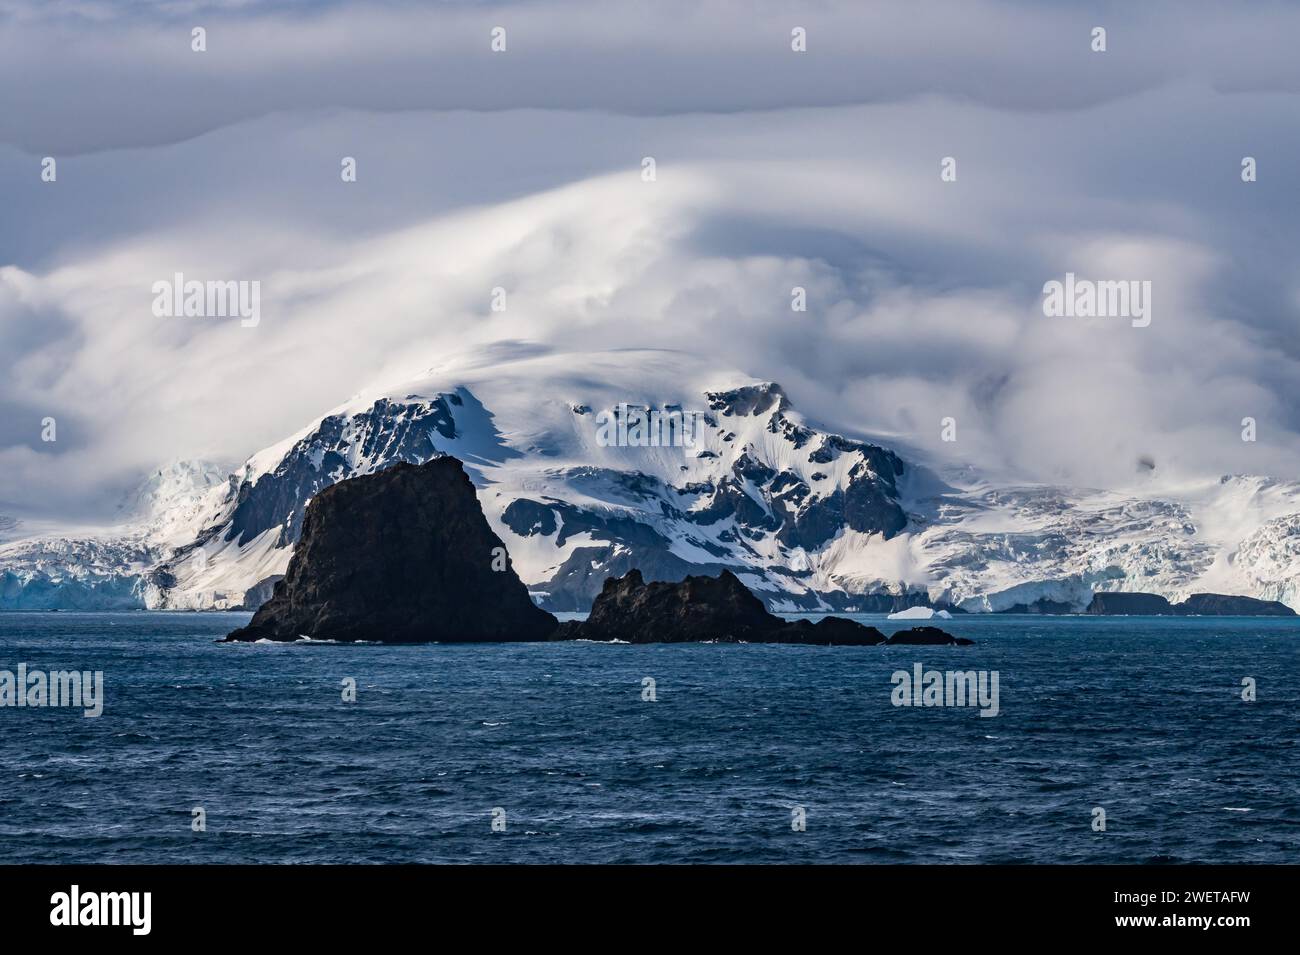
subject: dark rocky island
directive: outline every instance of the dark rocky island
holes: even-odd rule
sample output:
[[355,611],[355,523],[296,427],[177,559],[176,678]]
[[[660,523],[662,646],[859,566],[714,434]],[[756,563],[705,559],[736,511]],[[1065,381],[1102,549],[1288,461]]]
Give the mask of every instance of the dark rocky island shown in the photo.
[[885,642],[890,645],[932,646],[945,645],[957,645],[962,646],[973,645],[974,641],[954,636],[939,628],[931,626],[918,626],[907,630],[899,631],[888,638]]
[[1199,593],[1190,595],[1184,602],[1174,605],[1176,612],[1182,615],[1276,616],[1296,616],[1296,612],[1287,605],[1277,601],[1267,601],[1245,596]]
[[1193,594],[1180,603],[1172,604],[1163,596],[1139,592],[1096,592],[1085,613],[1095,615],[1254,616],[1296,616],[1295,611],[1283,603],[1242,596],[1203,593]]
[[320,491],[308,504],[300,539],[283,580],[275,583],[273,594],[246,626],[228,635],[226,641],[292,641],[302,637],[345,641],[412,642],[486,642],[544,640],[556,627],[556,618],[535,606],[510,564],[502,541],[492,532],[459,459],[441,456],[420,465],[400,463],[374,474],[343,481]]
[[826,617],[815,623],[806,620],[788,621],[770,613],[731,571],[723,570],[718,577],[690,576],[677,583],[645,582],[639,570],[633,569],[621,578],[608,578],[586,621],[572,621],[561,624],[551,639],[623,640],[632,643],[685,642],[740,642],[840,646],[870,646],[884,644],[933,645],[967,645],[971,643],[933,627],[919,627],[887,637],[875,628],[842,618]]
[[586,621],[562,624],[535,605],[510,564],[503,542],[492,532],[460,461],[446,455],[419,465],[400,463],[377,473],[343,481],[320,491],[306,508],[301,536],[286,573],[247,626],[228,634],[226,642],[293,641],[302,638],[393,643],[542,641],[583,639],[637,643],[704,641],[853,646],[971,644],[934,627],[917,627],[888,638],[875,628],[841,618],[788,621],[774,615],[727,569],[717,577],[691,576],[678,583],[645,582],[639,569],[606,581]]

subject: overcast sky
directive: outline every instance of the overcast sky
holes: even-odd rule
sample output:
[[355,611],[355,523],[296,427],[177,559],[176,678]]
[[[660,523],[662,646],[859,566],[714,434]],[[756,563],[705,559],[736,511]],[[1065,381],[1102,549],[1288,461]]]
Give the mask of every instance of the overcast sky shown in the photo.
[[[678,347],[782,385],[813,421],[1020,479],[1126,488],[1148,457],[1160,482],[1244,472],[1300,477],[1300,194],[1299,6],[1293,4],[718,2],[328,3],[0,2],[0,515],[102,521],[142,473],[177,456],[231,463],[289,434],[404,360],[514,338],[557,348]],[[151,314],[151,284],[174,274],[262,282],[262,324],[170,321]],[[1152,324],[1044,317],[1041,287],[1065,274],[1152,282]],[[512,289],[508,315],[485,315],[489,289]],[[358,158],[358,182],[340,182],[340,157]],[[808,288],[808,312],[790,312],[791,286]],[[939,420],[955,417],[959,441],[941,443]],[[490,52],[491,27],[506,27],[507,52]],[[1258,159],[1258,182],[1241,182],[1242,157]],[[807,29],[807,53],[790,51],[792,27]],[[1259,441],[1240,441],[1244,416],[1258,420]],[[1107,52],[1091,52],[1092,27],[1106,27]],[[640,160],[657,160],[658,182],[641,182]],[[41,441],[42,418],[57,418],[58,441]],[[207,30],[207,52],[191,51],[191,28]],[[945,156],[957,158],[957,181],[939,180]],[[57,159],[57,182],[40,181],[45,156]]]

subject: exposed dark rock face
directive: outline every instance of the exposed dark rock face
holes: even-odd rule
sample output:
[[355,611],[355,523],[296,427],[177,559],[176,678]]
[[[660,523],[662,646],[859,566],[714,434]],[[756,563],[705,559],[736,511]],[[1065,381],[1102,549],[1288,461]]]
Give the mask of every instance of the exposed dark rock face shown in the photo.
[[[706,525],[729,517],[754,534],[773,533],[783,545],[816,549],[834,536],[841,527],[891,538],[905,527],[908,519],[898,502],[897,478],[905,472],[902,460],[884,448],[834,435],[820,435],[786,417],[789,402],[779,385],[770,383],[728,391],[706,393],[711,408],[721,418],[771,413],[767,430],[783,436],[796,450],[819,441],[807,458],[812,463],[830,463],[843,454],[860,458],[850,470],[848,486],[823,498],[813,496],[811,488],[792,474],[778,472],[756,460],[746,449],[732,466],[732,474],[720,480],[707,506],[691,513],[690,519]],[[768,507],[760,506],[746,489],[759,487]]]
[[968,643],[932,627],[919,627],[887,639],[879,630],[843,618],[827,617],[815,623],[805,620],[789,622],[772,614],[731,572],[724,569],[718,577],[690,576],[677,583],[645,582],[640,571],[633,569],[621,578],[608,578],[586,621],[563,623],[551,639],[623,640],[633,643],[679,642],[738,642],[865,646],[887,643]]
[[278,545],[292,544],[300,536],[303,513],[301,504],[350,473],[349,455],[358,455],[367,460],[423,462],[437,453],[430,440],[431,433],[454,438],[455,423],[447,397],[442,396],[428,404],[399,404],[383,398],[365,413],[350,417],[332,416],[324,419],[313,433],[298,441],[273,472],[238,488],[238,502],[223,538],[245,544],[269,528],[280,527]]
[[1096,592],[1085,613],[1097,615],[1172,615],[1175,611],[1166,598],[1153,594],[1133,592]]
[[789,402],[780,386],[774,383],[765,383],[757,385],[749,385],[723,392],[706,392],[711,410],[719,412],[724,416],[738,415],[743,416],[762,414],[774,408],[779,411],[788,410]]
[[443,456],[419,465],[400,463],[378,473],[340,482],[320,491],[307,506],[300,539],[284,579],[276,584],[272,598],[257,611],[249,625],[228,635],[227,641],[319,639],[405,643],[433,641],[468,642],[543,640],[557,625],[553,617],[535,606],[510,564],[501,540],[491,531],[460,461]]
[[1244,596],[1236,596],[1205,593],[1198,593],[1190,596],[1187,600],[1175,605],[1175,610],[1181,615],[1191,615],[1296,616],[1296,612],[1288,606],[1278,601],[1267,601]]
[[1134,592],[1094,593],[1093,599],[1086,612],[1090,614],[1135,615],[1296,616],[1295,611],[1283,603],[1241,596],[1201,593],[1191,595],[1186,601],[1171,605],[1163,596]]

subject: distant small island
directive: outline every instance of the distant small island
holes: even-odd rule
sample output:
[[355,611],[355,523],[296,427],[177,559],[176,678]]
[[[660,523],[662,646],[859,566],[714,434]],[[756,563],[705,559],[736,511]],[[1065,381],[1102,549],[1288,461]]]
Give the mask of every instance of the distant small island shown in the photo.
[[1279,601],[1267,601],[1249,597],[1206,593],[1193,594],[1184,601],[1172,605],[1163,595],[1138,592],[1099,592],[1095,593],[1085,613],[1093,615],[1252,616],[1296,616],[1295,611]]
[[344,480],[320,492],[307,506],[301,538],[285,575],[246,627],[230,632],[224,642],[295,641],[303,638],[394,643],[439,642],[508,642],[574,640],[638,643],[679,642],[742,642],[830,646],[919,645],[968,645],[973,643],[934,627],[917,627],[886,637],[880,630],[841,617],[788,621],[770,613],[730,570],[713,577],[689,576],[677,583],[645,582],[638,569],[606,581],[586,620],[562,623],[532,602],[500,539],[492,532],[460,460],[445,455],[419,465],[401,463],[374,474]]

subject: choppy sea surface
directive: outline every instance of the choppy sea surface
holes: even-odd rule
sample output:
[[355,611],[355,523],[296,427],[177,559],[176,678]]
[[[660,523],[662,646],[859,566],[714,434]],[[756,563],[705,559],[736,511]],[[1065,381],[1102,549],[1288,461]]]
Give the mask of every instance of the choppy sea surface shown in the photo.
[[[103,716],[85,719],[80,710],[0,707],[0,862],[234,863],[239,862],[736,863],[1294,862],[1300,858],[1300,621],[1258,618],[957,617],[942,626],[977,641],[976,647],[817,648],[749,645],[265,645],[218,645],[213,641],[247,620],[248,614],[158,614],[0,613],[0,670],[101,670],[106,684]],[[919,663],[926,669],[999,671],[999,714],[982,718],[977,707],[895,707],[891,674]],[[915,624],[859,614],[888,633]],[[1243,678],[1255,680],[1257,700],[1243,701]],[[356,680],[356,702],[343,702],[343,682]],[[656,701],[643,701],[645,677],[653,678]],[[1096,808],[1105,810],[1106,831],[1093,831]],[[207,831],[191,828],[201,806]],[[801,807],[807,830],[791,827]]]

